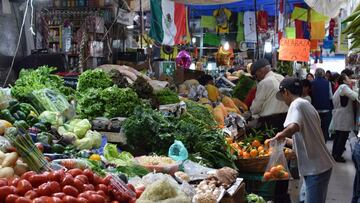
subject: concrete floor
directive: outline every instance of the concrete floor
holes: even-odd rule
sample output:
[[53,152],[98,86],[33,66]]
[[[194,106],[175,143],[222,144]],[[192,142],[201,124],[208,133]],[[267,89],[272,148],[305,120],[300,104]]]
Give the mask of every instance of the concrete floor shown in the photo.
[[[348,140],[346,147],[346,151],[344,153],[344,158],[346,159],[346,163],[337,163],[333,169],[331,178],[328,189],[327,199],[326,203],[351,203],[352,194],[353,190],[353,183],[355,175],[355,169],[353,163],[351,159],[351,148]],[[301,184],[299,180],[291,180],[289,187],[289,193],[291,197],[293,203],[297,203],[298,201]],[[332,147],[332,141],[329,141],[327,144],[328,149],[331,151]]]

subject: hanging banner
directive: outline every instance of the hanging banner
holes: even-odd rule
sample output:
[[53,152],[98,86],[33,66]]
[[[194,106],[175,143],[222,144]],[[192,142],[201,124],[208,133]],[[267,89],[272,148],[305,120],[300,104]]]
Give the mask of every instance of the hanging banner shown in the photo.
[[279,55],[279,60],[290,61],[308,62],[309,61],[310,51],[310,41],[305,39],[288,39],[282,38],[280,42]]
[[129,26],[129,25],[133,25],[134,17],[135,16],[133,12],[129,12],[125,10],[121,9],[119,9],[118,13],[120,14],[117,17],[117,22],[121,24]]

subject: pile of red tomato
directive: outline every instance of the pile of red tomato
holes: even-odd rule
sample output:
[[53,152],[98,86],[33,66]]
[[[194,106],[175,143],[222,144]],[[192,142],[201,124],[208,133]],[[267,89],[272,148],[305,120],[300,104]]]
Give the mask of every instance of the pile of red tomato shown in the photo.
[[111,176],[107,176],[103,179],[88,169],[83,170],[79,169],[71,169],[67,171],[61,170],[38,174],[32,171],[24,173],[20,178],[6,179],[0,179],[0,202],[11,203],[131,203],[136,201],[136,198],[140,196],[142,191],[137,191],[133,186],[128,184],[126,188],[130,188],[130,193],[121,188],[114,187],[111,183]]

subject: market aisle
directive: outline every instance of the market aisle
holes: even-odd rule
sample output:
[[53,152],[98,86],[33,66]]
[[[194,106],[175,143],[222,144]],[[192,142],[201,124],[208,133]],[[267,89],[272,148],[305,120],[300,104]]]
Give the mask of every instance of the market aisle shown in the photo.
[[[353,163],[351,159],[351,151],[349,142],[347,142],[346,149],[344,153],[344,158],[346,159],[346,163],[337,163],[333,170],[328,190],[327,201],[329,203],[349,203],[351,202],[353,187],[353,183],[355,175],[355,169]],[[327,145],[329,149],[330,151],[332,147],[332,142],[328,142]]]

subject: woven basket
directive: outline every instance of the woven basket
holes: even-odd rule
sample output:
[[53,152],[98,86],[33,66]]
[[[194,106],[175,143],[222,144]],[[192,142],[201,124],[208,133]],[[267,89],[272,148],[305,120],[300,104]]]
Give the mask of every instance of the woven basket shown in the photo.
[[[247,172],[260,173],[265,172],[267,164],[268,164],[270,157],[271,156],[265,156],[263,157],[252,158],[244,159],[237,159],[235,162],[239,172]],[[287,160],[291,160],[296,159],[296,154],[293,152],[289,153],[285,153],[285,156]]]

